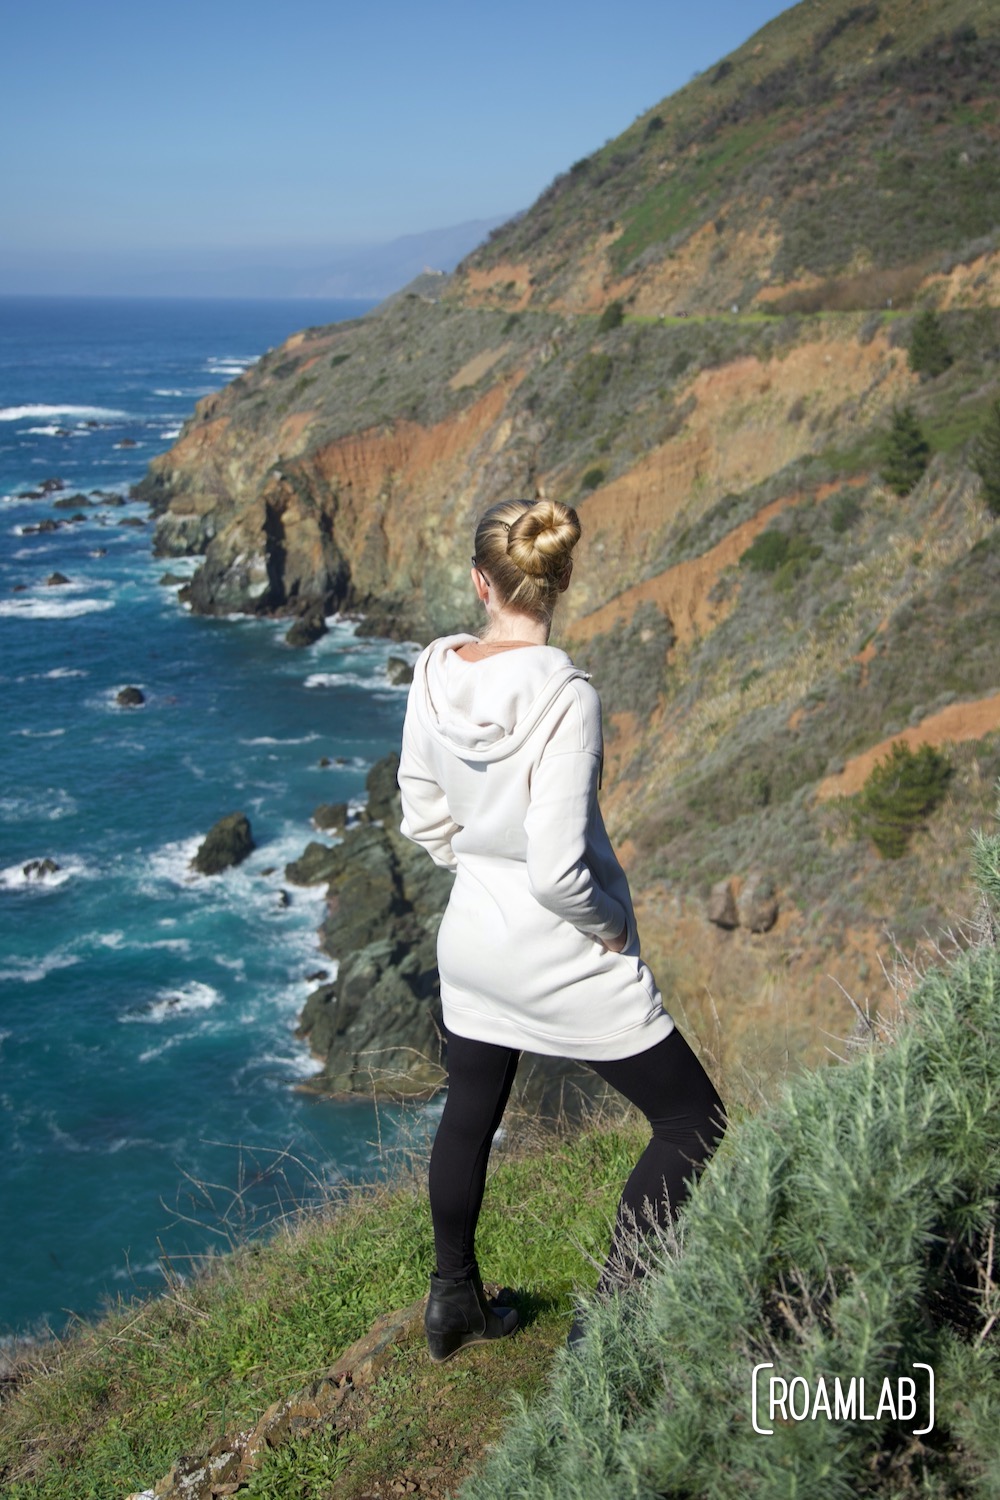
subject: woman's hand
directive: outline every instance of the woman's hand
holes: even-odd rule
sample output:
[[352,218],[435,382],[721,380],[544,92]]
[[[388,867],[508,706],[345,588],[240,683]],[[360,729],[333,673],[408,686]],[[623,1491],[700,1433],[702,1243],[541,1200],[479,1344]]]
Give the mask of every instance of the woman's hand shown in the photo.
[[617,954],[623,952],[627,944],[628,932],[627,921],[622,930],[615,938],[608,940],[601,940],[604,946],[607,950]]

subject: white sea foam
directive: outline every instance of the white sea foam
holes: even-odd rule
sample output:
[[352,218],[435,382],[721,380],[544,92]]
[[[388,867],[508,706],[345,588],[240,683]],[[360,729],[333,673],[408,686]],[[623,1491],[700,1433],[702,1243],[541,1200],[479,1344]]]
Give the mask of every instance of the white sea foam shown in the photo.
[[[157,881],[166,881],[176,885],[188,886],[204,878],[191,869],[191,863],[203,839],[203,835],[195,834],[189,838],[169,843],[150,855],[145,866],[147,873]],[[145,889],[147,883],[141,882]]]
[[354,672],[317,672],[309,675],[305,680],[304,685],[307,689],[336,687],[342,685],[349,685],[365,687],[371,687],[371,681],[370,677]]
[[48,426],[32,427],[26,429],[28,434],[33,435],[57,436],[62,437],[68,435],[67,429],[58,427],[53,425]]
[[319,732],[312,732],[303,737],[283,739],[269,736],[262,736],[250,739],[240,739],[239,743],[245,746],[294,746],[312,743],[320,738]]
[[63,736],[67,731],[63,728],[59,728],[47,731],[34,730],[29,728],[22,728],[10,732],[14,735],[32,739],[47,739]]
[[56,668],[43,673],[35,674],[39,679],[52,680],[57,680],[67,678],[83,678],[89,675],[88,671],[82,669]]
[[50,954],[42,958],[33,960],[14,960],[13,966],[0,971],[0,982],[35,983],[42,981],[51,973],[77,965],[80,961],[78,957],[68,954]]
[[180,435],[182,428],[179,424],[178,425],[165,429],[159,433],[160,440],[171,441],[175,439]]
[[208,1010],[220,1003],[223,998],[219,992],[211,986],[197,981],[191,981],[179,987],[160,990],[152,1001],[144,1009],[127,1013],[119,1017],[119,1021],[152,1024],[160,1024],[178,1017]]
[[74,815],[77,811],[77,802],[70,794],[62,789],[38,789],[31,796],[10,796],[0,797],[0,821],[13,823],[45,818],[51,821]]
[[240,979],[245,978],[245,960],[242,958],[232,958],[221,955],[215,955],[214,960],[216,964],[233,973]]
[[176,398],[188,396],[191,392],[180,389],[158,389],[154,390],[153,394],[160,397]]
[[0,601],[0,617],[18,617],[26,619],[72,619],[91,613],[114,609],[114,602],[110,600],[80,599],[44,599],[37,597],[19,597],[14,599]]
[[127,416],[126,412],[98,407],[70,405],[35,404],[0,408],[0,421],[13,421],[31,419],[43,421],[47,418],[63,416],[90,420],[113,419],[121,419]]

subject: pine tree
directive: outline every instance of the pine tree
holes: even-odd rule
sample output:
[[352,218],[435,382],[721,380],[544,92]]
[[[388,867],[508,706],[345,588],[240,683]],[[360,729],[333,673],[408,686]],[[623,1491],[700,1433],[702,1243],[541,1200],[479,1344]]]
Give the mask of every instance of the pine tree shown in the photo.
[[908,353],[910,367],[915,372],[933,378],[943,373],[951,364],[953,360],[941,321],[933,310],[927,309],[916,319],[912,329]]
[[930,448],[911,405],[894,410],[892,424],[886,437],[883,462],[881,470],[884,481],[900,497],[908,495],[919,481],[929,463]]
[[1000,398],[991,407],[985,423],[973,445],[971,461],[972,467],[982,481],[983,497],[988,508],[994,516],[1000,517]]
[[923,823],[924,818],[937,806],[944,796],[951,773],[951,767],[946,757],[927,743],[913,753],[904,741],[896,741],[887,756],[876,764],[856,800],[853,821],[856,834],[869,837],[884,858],[900,858],[905,852],[911,836]]

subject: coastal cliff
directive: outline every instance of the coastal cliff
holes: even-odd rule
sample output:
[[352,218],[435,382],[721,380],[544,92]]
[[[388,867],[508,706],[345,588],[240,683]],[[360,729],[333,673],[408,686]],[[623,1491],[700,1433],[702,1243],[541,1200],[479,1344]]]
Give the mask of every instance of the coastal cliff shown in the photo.
[[[1000,327],[1000,182],[994,168],[1000,128],[992,85],[1000,59],[1000,15],[976,0],[858,6],[826,0],[793,7],[731,55],[559,177],[526,215],[497,231],[449,277],[425,277],[361,321],[301,331],[197,410],[172,449],[153,463],[138,492],[156,508],[156,552],[204,556],[188,594],[196,612],[305,616],[357,612],[370,632],[418,640],[477,623],[468,586],[469,539],[479,512],[500,497],[546,495],[576,504],[585,532],[556,637],[591,672],[604,700],[607,738],[606,814],[639,893],[644,939],[664,988],[703,1032],[717,1004],[736,1028],[786,1016],[780,1049],[810,1047],[840,1005],[829,973],[858,993],[876,985],[886,926],[908,947],[956,901],[965,865],[959,830],[986,817],[1000,762],[1000,541],[974,458],[995,401]],[[945,747],[948,795],[913,824],[912,840],[890,870],[845,800],[902,735],[910,749]],[[928,450],[923,468],[903,494],[887,480],[893,422],[908,409]],[[931,313],[945,354],[930,368],[914,352],[919,323]],[[738,918],[745,889],[768,891],[769,924]]]

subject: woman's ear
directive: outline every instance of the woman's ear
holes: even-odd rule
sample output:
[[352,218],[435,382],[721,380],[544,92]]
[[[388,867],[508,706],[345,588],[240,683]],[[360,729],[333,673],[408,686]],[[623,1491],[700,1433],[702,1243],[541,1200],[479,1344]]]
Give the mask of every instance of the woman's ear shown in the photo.
[[567,563],[565,571],[558,585],[559,592],[565,592],[568,588],[572,574],[572,558]]
[[471,578],[479,601],[485,606],[488,604],[489,592],[489,585],[478,568],[473,567],[471,571]]

